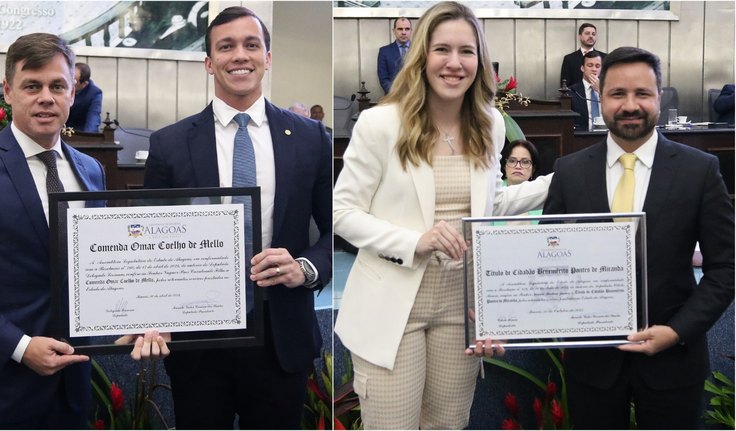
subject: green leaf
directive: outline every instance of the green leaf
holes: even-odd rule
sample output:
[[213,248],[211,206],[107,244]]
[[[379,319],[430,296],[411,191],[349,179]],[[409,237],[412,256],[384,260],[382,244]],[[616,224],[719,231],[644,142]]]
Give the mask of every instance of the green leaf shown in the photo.
[[546,384],[536,377],[527,371],[519,367],[510,364],[501,360],[494,358],[483,358],[483,360],[487,362],[507,370],[515,373],[527,379],[534,384],[539,387],[542,391],[546,391]]
[[517,122],[508,114],[504,111],[500,111],[504,120],[505,130],[506,128],[506,137],[509,142],[512,142],[516,140],[526,140],[525,136],[523,132],[520,128]]

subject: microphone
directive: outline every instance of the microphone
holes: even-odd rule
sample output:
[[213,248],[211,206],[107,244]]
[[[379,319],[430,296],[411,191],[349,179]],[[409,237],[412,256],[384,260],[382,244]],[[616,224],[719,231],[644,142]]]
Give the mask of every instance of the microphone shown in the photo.
[[117,119],[114,119],[113,122],[116,126],[118,128],[124,132],[128,134],[141,137],[148,138],[151,136],[149,135],[148,135],[132,132],[125,129],[121,126],[120,125]]

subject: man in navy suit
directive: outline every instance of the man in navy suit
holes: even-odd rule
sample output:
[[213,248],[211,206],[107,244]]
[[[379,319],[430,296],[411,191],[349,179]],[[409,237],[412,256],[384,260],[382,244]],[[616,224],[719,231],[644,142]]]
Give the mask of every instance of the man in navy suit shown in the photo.
[[[6,101],[13,107],[13,122],[0,133],[0,221],[0,316],[0,427],[17,429],[66,428],[78,429],[86,427],[91,395],[89,357],[74,354],[73,346],[48,337],[51,332],[51,293],[48,212],[48,191],[60,191],[59,182],[65,191],[100,190],[104,189],[104,172],[98,161],[75,150],[60,139],[60,132],[66,121],[74,98],[74,53],[61,38],[50,34],[36,33],[20,37],[8,49],[3,87]],[[74,207],[82,203],[69,202],[69,206]]]
[[403,64],[403,57],[408,51],[410,44],[412,29],[410,20],[404,17],[401,17],[394,20],[393,31],[396,40],[393,42],[380,48],[377,63],[377,69],[380,84],[385,94],[388,94],[393,81]]
[[[564,356],[571,423],[578,429],[628,429],[630,402],[634,403],[638,429],[697,429],[701,418],[705,381],[709,373],[709,358],[706,333],[734,299],[734,212],[715,156],[669,140],[656,132],[661,92],[661,71],[658,57],[640,48],[622,47],[611,52],[604,60],[600,77],[602,116],[609,130],[607,140],[557,160],[544,213],[610,213],[612,199],[624,169],[618,158],[625,153],[634,153],[634,180],[633,211],[647,214],[647,235],[648,326],[627,337],[633,343],[618,347],[569,349]],[[696,283],[692,267],[692,255],[697,241],[703,256],[703,278]]]
[[583,64],[581,67],[583,74],[583,80],[570,86],[571,94],[571,109],[580,115],[574,119],[574,125],[576,130],[592,130],[593,126],[594,116],[591,112],[595,111],[592,105],[596,100],[598,117],[600,114],[600,93],[598,76],[599,76],[602,63],[601,54],[597,51],[593,50],[585,54]]
[[[266,100],[262,93],[262,78],[271,65],[270,36],[267,28],[253,12],[243,7],[228,7],[211,22],[207,31],[205,68],[214,78],[215,100],[201,112],[151,134],[144,184],[146,188],[231,187],[236,169],[233,163],[238,125],[235,120],[239,113],[248,113],[247,133],[252,140],[258,185],[261,190],[263,251],[253,256],[250,279],[260,287],[267,288],[264,347],[202,350],[175,352],[167,358],[166,367],[171,378],[177,428],[232,428],[237,413],[241,429],[299,429],[306,392],[306,381],[315,357],[319,356],[321,341],[314,311],[314,290],[329,282],[332,270],[332,149],[329,137],[321,123],[276,107]],[[310,216],[314,219],[321,235],[314,245],[309,244]]]
[[76,130],[81,131],[98,133],[101,121],[102,97],[103,97],[102,90],[90,79],[91,75],[91,71],[89,67],[86,63],[76,63],[75,68],[75,100],[70,110],[70,114],[67,122],[67,126],[72,127]]
[[717,122],[725,122],[729,124],[734,124],[734,84],[725,84],[719,95],[714,102],[713,108],[719,115]]
[[[597,28],[592,23],[582,23],[578,30],[578,38],[581,45],[580,49],[566,55],[563,59],[561,67],[560,83],[565,80],[568,87],[583,80],[583,74],[580,68],[583,64],[583,58],[585,54],[593,50],[597,39]],[[607,54],[599,51],[603,60]]]

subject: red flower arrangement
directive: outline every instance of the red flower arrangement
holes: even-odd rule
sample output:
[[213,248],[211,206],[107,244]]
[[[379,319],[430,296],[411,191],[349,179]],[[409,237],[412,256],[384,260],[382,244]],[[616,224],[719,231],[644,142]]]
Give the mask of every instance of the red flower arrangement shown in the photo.
[[0,130],[7,126],[12,120],[12,107],[0,96]]
[[[534,414],[537,429],[570,429],[571,425],[567,411],[567,404],[566,385],[562,360],[565,351],[561,349],[554,351],[546,348],[545,350],[558,372],[562,390],[558,390],[558,384],[550,379],[546,384],[527,371],[516,366],[495,358],[489,358],[483,359],[486,361],[524,377],[534,384],[544,394],[542,398],[538,396],[534,397],[531,407]],[[504,406],[511,416],[503,420],[500,429],[511,430],[524,428],[521,423],[519,402],[516,396],[508,392],[503,401]]]

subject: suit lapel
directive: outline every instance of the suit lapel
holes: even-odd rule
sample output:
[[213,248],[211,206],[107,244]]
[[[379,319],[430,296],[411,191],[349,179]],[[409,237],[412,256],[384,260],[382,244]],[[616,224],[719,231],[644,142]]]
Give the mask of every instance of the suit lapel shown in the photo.
[[219,172],[217,160],[217,152],[215,139],[214,118],[212,103],[210,103],[193,122],[188,134],[187,142],[192,162],[192,168],[194,172],[194,182],[190,185],[193,187],[219,187]]
[[653,224],[661,214],[662,209],[668,197],[671,186],[676,176],[677,154],[677,148],[660,134],[658,140],[648,188],[643,207],[643,211],[647,213],[647,224]]
[[588,211],[595,213],[605,213],[610,212],[610,206],[608,202],[608,195],[606,183],[606,140],[595,146],[588,154],[588,162],[581,166],[586,183],[586,188],[588,195],[588,201],[592,207]]
[[[6,127],[0,136],[0,160],[4,165],[18,197],[22,203],[27,213],[27,219],[37,234],[44,248],[48,250],[49,234],[48,225],[43,210],[42,204],[27,162],[24,154],[11,131],[10,127]],[[9,197],[3,197],[4,200]]]
[[407,163],[407,168],[411,176],[414,183],[417,196],[425,224],[426,229],[432,228],[434,221],[435,199],[435,181],[433,169],[426,162],[421,162],[419,166],[415,166],[411,163]]
[[99,188],[91,183],[90,176],[86,168],[76,153],[70,150],[68,145],[62,141],[62,150],[69,161],[71,167],[74,172],[77,179],[82,185],[82,186],[85,191],[96,190]]
[[291,190],[289,186],[297,162],[295,150],[295,146],[300,138],[291,118],[281,113],[270,102],[266,101],[266,114],[268,119],[274,155],[275,177],[275,188],[273,222],[273,241],[277,238],[286,216],[286,207],[290,199],[289,194]]

